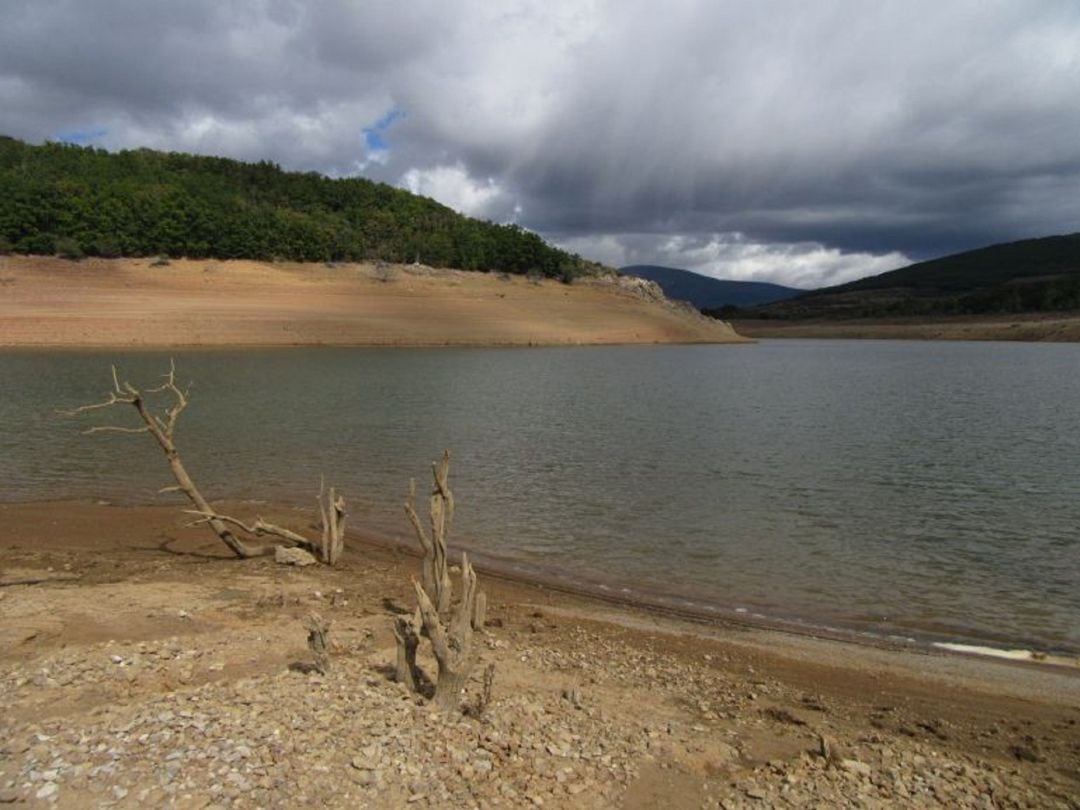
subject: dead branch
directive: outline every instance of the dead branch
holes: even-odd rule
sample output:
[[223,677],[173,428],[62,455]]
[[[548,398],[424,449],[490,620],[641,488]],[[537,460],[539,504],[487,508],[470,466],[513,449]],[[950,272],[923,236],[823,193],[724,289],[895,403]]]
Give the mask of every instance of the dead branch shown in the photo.
[[188,514],[199,515],[198,519],[191,521],[188,526],[202,525],[216,520],[236,527],[253,536],[273,536],[284,540],[288,546],[299,546],[313,553],[318,553],[319,550],[314,543],[301,535],[283,527],[265,521],[259,516],[254,523],[246,524],[237,518],[214,512],[205,513],[195,510],[184,510]]
[[[176,383],[175,363],[170,359],[169,369],[159,386],[142,391],[127,381],[121,381],[115,366],[111,366],[112,388],[105,400],[62,412],[70,416],[120,405],[135,407],[143,427],[111,425],[89,427],[84,433],[89,434],[105,432],[134,433],[150,432],[166,457],[177,485],[163,488],[159,492],[182,492],[196,508],[190,512],[199,516],[194,524],[206,524],[240,558],[272,555],[279,543],[253,544],[240,539],[229,527],[235,528],[255,537],[270,536],[292,545],[302,546],[330,564],[336,563],[343,547],[345,516],[345,502],[331,487],[325,508],[320,489],[320,510],[323,514],[323,537],[319,543],[259,518],[250,526],[235,518],[217,513],[198,489],[187,471],[174,440],[179,418],[189,403],[189,391]],[[164,394],[169,402],[160,415],[152,411],[147,403],[147,395]]]
[[449,460],[449,451],[444,451],[441,461],[432,463],[434,486],[429,503],[431,531],[429,536],[425,531],[415,509],[416,488],[414,479],[410,479],[409,491],[404,507],[408,519],[414,530],[423,553],[421,568],[421,582],[441,616],[449,611],[452,589],[447,566],[447,536],[454,512],[454,500],[448,484]]

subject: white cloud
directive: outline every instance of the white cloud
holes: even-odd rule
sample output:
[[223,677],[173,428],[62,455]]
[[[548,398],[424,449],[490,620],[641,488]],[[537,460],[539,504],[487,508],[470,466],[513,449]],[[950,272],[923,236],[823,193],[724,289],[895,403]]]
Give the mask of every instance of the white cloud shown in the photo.
[[808,289],[834,285],[899,268],[912,263],[910,258],[899,252],[876,254],[864,252],[847,252],[812,242],[794,243],[765,243],[751,240],[739,233],[701,235],[611,234],[566,239],[559,242],[564,248],[597,258],[616,267],[634,264],[650,264],[684,269],[720,279],[761,281]]
[[661,254],[686,261],[685,269],[718,278],[741,280],[765,281],[808,289],[839,284],[906,266],[913,262],[900,252],[877,254],[862,252],[845,252],[816,243],[768,244],[749,242],[741,237],[729,239],[714,236],[706,245],[684,249],[680,244],[681,238],[675,237],[661,247]]
[[[285,167],[341,175],[361,171],[377,180],[408,185],[468,214],[508,220],[519,207],[524,225],[561,240],[580,239],[582,255],[623,265],[626,251],[761,277],[841,279],[904,255],[921,258],[992,242],[1077,229],[1080,211],[1080,5],[1070,0],[907,0],[903,2],[772,0],[673,0],[663,5],[643,0],[369,0],[187,0],[4,0],[0,5],[0,103],[3,133],[39,142],[65,132],[105,129],[107,148],[147,146],[278,161]],[[366,149],[362,131],[396,109],[403,115],[386,133],[386,149]],[[672,237],[690,240],[676,249],[664,245]]]
[[504,190],[491,178],[479,181],[470,176],[462,163],[445,165],[422,169],[414,168],[407,171],[401,178],[400,185],[412,193],[432,198],[461,213],[474,217],[491,218],[502,200]]

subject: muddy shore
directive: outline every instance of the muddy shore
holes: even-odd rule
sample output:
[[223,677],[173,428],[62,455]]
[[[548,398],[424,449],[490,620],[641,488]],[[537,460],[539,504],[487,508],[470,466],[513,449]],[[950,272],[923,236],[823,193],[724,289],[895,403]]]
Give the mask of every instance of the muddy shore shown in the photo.
[[[291,568],[266,559],[237,562],[206,529],[188,528],[178,507],[118,507],[86,503],[0,504],[0,799],[32,806],[327,807],[654,807],[1000,807],[1077,807],[1080,794],[1080,668],[994,661],[929,651],[866,646],[729,624],[691,621],[481,574],[491,604],[478,667],[462,701],[475,701],[484,664],[497,667],[493,699],[482,718],[440,716],[404,692],[387,674],[394,659],[392,616],[413,606],[409,584],[417,559],[352,530],[343,567]],[[324,676],[289,669],[307,658],[302,620],[314,608],[332,621],[331,671]],[[303,531],[315,517],[304,511],[263,506],[264,516]]]

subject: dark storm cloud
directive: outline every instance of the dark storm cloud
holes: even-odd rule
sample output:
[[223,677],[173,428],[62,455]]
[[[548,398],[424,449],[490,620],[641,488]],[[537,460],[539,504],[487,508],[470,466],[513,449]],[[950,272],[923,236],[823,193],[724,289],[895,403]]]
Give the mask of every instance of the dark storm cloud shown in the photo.
[[0,131],[34,141],[63,138],[117,148],[141,145],[278,161],[287,167],[372,176],[433,196],[470,214],[520,222],[581,253],[611,262],[657,262],[723,275],[815,284],[835,282],[941,253],[1027,236],[1080,229],[1080,6],[1073,2],[892,1],[759,2],[564,0],[500,2],[277,0],[158,2],[151,0],[9,0],[0,7]]

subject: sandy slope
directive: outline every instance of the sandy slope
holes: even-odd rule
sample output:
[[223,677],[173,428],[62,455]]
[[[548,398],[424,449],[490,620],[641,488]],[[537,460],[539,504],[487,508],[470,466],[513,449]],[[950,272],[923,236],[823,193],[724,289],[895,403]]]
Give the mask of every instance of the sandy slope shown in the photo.
[[146,259],[68,261],[44,257],[0,256],[0,346],[317,345],[491,345],[740,342],[731,328],[649,294],[649,289],[633,283],[562,283],[408,266],[338,265],[177,260],[156,268]]

